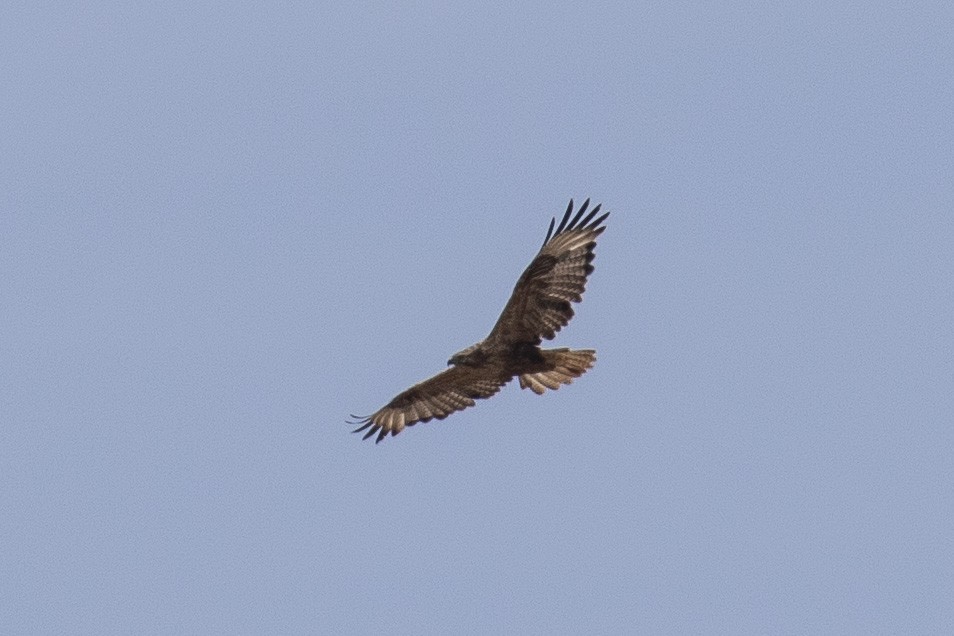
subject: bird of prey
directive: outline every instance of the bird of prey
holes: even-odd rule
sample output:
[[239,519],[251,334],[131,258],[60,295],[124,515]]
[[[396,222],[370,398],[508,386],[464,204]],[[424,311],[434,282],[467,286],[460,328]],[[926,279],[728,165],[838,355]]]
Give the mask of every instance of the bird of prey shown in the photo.
[[602,207],[598,204],[587,213],[589,198],[585,201],[572,218],[573,204],[572,198],[554,233],[555,217],[551,221],[543,246],[519,279],[501,315],[486,339],[455,354],[447,361],[450,368],[400,393],[381,409],[366,417],[352,415],[352,425],[359,425],[355,432],[366,431],[363,440],[376,435],[378,443],[389,434],[396,435],[406,427],[435,418],[441,420],[454,412],[475,405],[475,400],[491,397],[516,376],[522,389],[528,388],[537,394],[543,394],[547,388],[555,390],[586,372],[595,362],[595,350],[541,349],[542,339],[550,340],[575,315],[571,303],[581,301],[588,275],[592,272],[596,239],[606,229],[602,224],[610,213],[596,217]]

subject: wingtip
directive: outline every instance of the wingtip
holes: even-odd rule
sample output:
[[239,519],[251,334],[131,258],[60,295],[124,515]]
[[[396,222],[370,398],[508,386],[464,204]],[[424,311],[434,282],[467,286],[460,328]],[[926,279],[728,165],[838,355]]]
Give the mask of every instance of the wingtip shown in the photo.
[[554,228],[555,222],[555,217],[552,217],[549,226],[547,234],[543,243],[544,247],[548,243],[551,237]]
[[600,231],[601,232],[605,229],[602,225],[605,220],[610,216],[610,212],[608,211],[602,215],[590,224],[590,228],[591,227]]
[[570,215],[573,210],[573,199],[571,198],[568,205],[563,217],[559,225],[556,230],[555,235],[559,235],[566,228]]

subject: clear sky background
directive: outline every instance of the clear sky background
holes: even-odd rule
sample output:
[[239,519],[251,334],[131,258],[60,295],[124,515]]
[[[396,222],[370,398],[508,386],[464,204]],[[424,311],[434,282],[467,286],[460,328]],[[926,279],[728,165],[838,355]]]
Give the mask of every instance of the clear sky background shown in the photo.
[[[954,623],[954,12],[949,2],[624,3],[592,5],[436,3],[163,3],[7,1],[0,17],[0,632],[45,633],[951,633]],[[407,431],[376,446],[349,433],[347,414],[373,412],[404,388],[443,369],[449,355],[485,337],[555,216],[571,198],[600,200],[611,212],[584,301],[553,345],[597,348],[598,365],[573,385],[539,398],[513,384],[473,409]]]

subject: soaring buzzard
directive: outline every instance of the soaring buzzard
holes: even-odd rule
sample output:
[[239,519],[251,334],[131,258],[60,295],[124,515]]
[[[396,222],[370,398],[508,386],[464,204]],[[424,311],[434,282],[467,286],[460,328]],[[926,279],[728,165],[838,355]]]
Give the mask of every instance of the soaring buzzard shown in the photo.
[[550,340],[575,315],[570,302],[581,302],[587,277],[593,270],[594,249],[597,237],[606,229],[602,224],[610,213],[595,218],[601,206],[597,205],[585,216],[589,203],[587,198],[572,219],[573,203],[572,198],[554,234],[555,217],[551,222],[543,246],[519,279],[507,304],[493,329],[486,339],[452,356],[448,362],[451,368],[402,392],[381,409],[367,417],[355,416],[356,432],[368,429],[363,440],[377,434],[377,443],[389,434],[396,435],[406,427],[435,418],[443,419],[452,413],[474,405],[476,399],[487,398],[495,394],[516,375],[521,386],[542,395],[547,388],[554,390],[580,376],[594,364],[595,350],[543,349],[539,347],[543,338]]

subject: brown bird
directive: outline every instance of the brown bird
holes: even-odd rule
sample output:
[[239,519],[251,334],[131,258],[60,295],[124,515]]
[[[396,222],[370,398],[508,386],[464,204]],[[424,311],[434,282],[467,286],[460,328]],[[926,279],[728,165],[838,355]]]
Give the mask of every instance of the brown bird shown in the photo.
[[440,420],[454,412],[475,405],[475,399],[487,398],[495,394],[516,375],[521,387],[542,395],[547,388],[555,390],[586,372],[595,362],[595,350],[540,349],[542,339],[550,340],[575,315],[571,303],[581,301],[588,275],[592,272],[596,239],[606,229],[602,224],[610,213],[594,218],[602,207],[598,204],[585,216],[589,203],[587,198],[572,219],[573,203],[572,198],[554,234],[555,217],[551,221],[543,246],[519,279],[508,302],[493,329],[486,339],[455,354],[448,361],[449,369],[404,391],[375,413],[365,417],[352,415],[352,425],[361,425],[352,432],[367,431],[363,440],[377,434],[376,443],[389,434],[396,435],[406,427],[435,418]]

